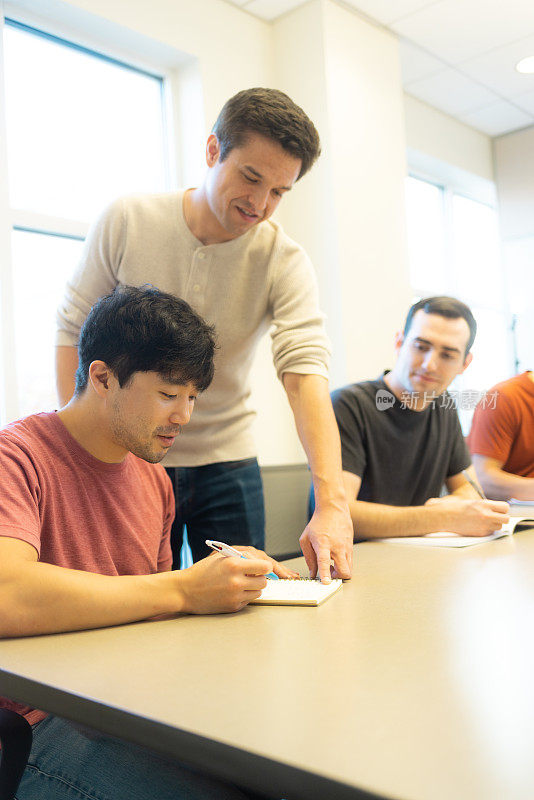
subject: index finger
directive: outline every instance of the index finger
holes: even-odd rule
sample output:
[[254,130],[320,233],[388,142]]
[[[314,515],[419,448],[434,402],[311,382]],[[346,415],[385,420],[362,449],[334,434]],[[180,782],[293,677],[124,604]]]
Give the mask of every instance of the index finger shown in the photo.
[[254,546],[234,546],[238,551],[247,554],[247,558],[252,559],[268,560],[271,567],[269,572],[274,572],[278,577],[285,578],[294,578],[299,577],[299,573],[282,564],[263,551],[253,547]]
[[272,560],[272,570],[278,577],[283,578],[293,578],[300,577],[297,571],[293,570],[286,566],[275,560]]
[[239,565],[242,569],[243,573],[249,576],[260,575],[266,575],[272,571],[271,561],[261,558],[247,558],[245,559],[239,559]]
[[502,524],[509,522],[510,518],[508,514],[502,514],[494,512],[490,518],[493,524],[495,524],[498,528]]
[[492,510],[498,513],[505,514],[509,514],[510,507],[508,503],[504,501],[494,501],[490,500],[489,503]]

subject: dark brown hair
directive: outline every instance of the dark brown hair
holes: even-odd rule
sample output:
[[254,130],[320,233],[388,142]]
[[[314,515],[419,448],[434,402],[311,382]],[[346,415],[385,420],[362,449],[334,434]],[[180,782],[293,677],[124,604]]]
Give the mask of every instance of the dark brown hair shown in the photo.
[[210,385],[214,374],[215,332],[184,300],[147,285],[139,288],[131,286],[119,286],[110,294],[97,301],[90,311],[82,327],[78,344],[79,364],[76,374],[75,394],[79,395],[86,389],[90,364],[96,360],[103,360],[116,376],[121,387],[127,385],[134,373],[154,371],[170,382],[185,385],[190,382],[201,392]]
[[407,334],[411,326],[413,317],[417,311],[422,310],[429,314],[436,314],[450,319],[463,318],[467,322],[470,332],[470,336],[466,348],[465,355],[467,356],[474,342],[477,329],[476,321],[470,309],[467,305],[453,297],[445,296],[435,296],[420,300],[411,307],[407,316],[404,328],[404,337]]
[[264,88],[254,88],[241,91],[228,100],[223,107],[213,127],[213,132],[217,137],[220,147],[220,158],[222,162],[234,148],[242,146],[250,133],[256,133],[273,140],[294,157],[301,159],[301,169],[297,180],[301,178],[311,167],[321,152],[319,135],[314,125],[302,109],[293,102],[289,96],[279,90]]

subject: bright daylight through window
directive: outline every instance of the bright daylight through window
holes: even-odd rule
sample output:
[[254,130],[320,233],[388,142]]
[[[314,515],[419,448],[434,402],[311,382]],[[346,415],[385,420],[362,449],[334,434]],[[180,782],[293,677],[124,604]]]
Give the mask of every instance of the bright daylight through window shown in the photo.
[[66,281],[75,268],[89,224],[116,196],[129,193],[165,191],[166,185],[163,86],[162,77],[7,19],[4,26],[4,65],[10,210],[12,223],[11,256],[14,320],[16,386],[7,386],[5,391],[17,394],[11,405],[21,415],[56,407],[53,372],[55,311]]
[[410,175],[406,182],[406,192],[411,284],[416,297],[445,294],[456,296],[470,306],[477,321],[478,331],[473,351],[474,359],[467,371],[452,384],[450,392],[456,398],[464,433],[468,431],[474,407],[485,391],[513,372],[510,335],[510,316],[507,309],[500,255],[497,212],[490,206],[458,193],[449,187],[438,185]]

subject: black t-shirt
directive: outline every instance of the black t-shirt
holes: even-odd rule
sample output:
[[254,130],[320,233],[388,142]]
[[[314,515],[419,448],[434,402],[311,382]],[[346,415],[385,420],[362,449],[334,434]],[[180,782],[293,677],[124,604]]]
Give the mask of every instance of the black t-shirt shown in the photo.
[[452,400],[446,392],[421,411],[415,411],[396,399],[382,379],[353,384],[333,392],[332,399],[341,439],[343,470],[359,476],[362,480],[358,500],[401,506],[423,505],[430,497],[439,497],[445,479],[459,473],[470,465],[471,461]]

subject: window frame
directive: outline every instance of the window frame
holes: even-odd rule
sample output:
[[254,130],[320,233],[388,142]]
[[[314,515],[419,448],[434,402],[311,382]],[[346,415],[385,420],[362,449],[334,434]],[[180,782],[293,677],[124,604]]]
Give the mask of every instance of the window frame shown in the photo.
[[[416,168],[409,168],[406,176],[432,185],[442,191],[442,200],[446,250],[445,255],[445,262],[452,278],[450,286],[450,294],[459,295],[459,285],[457,271],[454,264],[453,251],[453,233],[454,229],[453,214],[453,198],[457,196],[484,205],[496,212],[498,219],[498,205],[496,199],[491,203],[487,193],[482,196],[475,191],[469,191],[464,184],[459,184],[451,180],[444,180],[440,177],[430,175],[426,172]],[[509,305],[507,301],[505,290],[504,272],[501,268],[503,304],[499,310],[505,313],[509,313]],[[410,284],[413,293],[422,297],[433,291],[431,287],[423,286],[414,286]],[[478,307],[493,311],[497,310],[495,307],[478,303]]]
[[15,344],[14,287],[11,236],[13,230],[30,232],[84,241],[90,226],[89,222],[21,209],[10,205],[8,173],[7,138],[7,124],[5,108],[4,29],[6,25],[26,31],[132,71],[160,80],[165,185],[163,191],[174,191],[179,183],[178,167],[179,161],[175,135],[176,123],[177,73],[173,68],[163,66],[156,57],[153,64],[143,60],[134,50],[110,44],[105,36],[100,38],[51,20],[42,18],[12,3],[0,1],[0,322],[2,333],[0,345],[0,427],[19,416],[17,369]]
[[[442,191],[444,229],[446,249],[445,254],[445,266],[451,278],[448,288],[451,295],[460,297],[459,277],[453,255],[453,236],[454,232],[453,205],[454,196],[462,197],[488,207],[496,212],[498,225],[498,204],[495,184],[427,156],[409,151],[407,176],[431,184]],[[473,304],[476,317],[476,311],[484,311],[501,314],[507,335],[506,348],[507,356],[506,361],[507,371],[510,375],[515,374],[514,365],[517,366],[515,333],[514,329],[515,319],[511,312],[507,296],[503,262],[501,257],[500,264],[501,288],[501,306],[497,308],[486,303]],[[431,286],[414,286],[410,283],[413,294],[419,298],[436,294]],[[452,386],[453,390],[463,391],[469,384],[469,373],[457,377]],[[459,409],[459,416],[465,433],[470,426],[473,410],[463,411]]]

